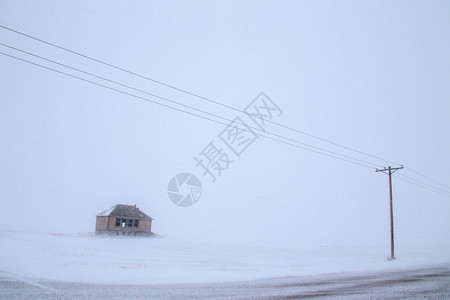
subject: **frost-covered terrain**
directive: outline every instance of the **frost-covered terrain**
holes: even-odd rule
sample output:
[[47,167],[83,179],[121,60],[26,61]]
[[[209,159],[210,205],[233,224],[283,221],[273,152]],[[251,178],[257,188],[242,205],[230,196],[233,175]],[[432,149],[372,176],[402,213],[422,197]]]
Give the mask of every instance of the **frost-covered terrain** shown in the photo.
[[253,299],[302,299],[306,298],[335,299],[450,299],[450,265],[400,271],[365,273],[361,272],[297,277],[287,277],[239,282],[219,283],[153,285],[99,284],[92,284],[50,281],[38,282],[18,280],[0,277],[0,299],[96,299],[102,298],[111,299]]
[[398,259],[394,261],[387,261],[389,249],[382,246],[369,246],[357,247],[353,246],[311,245],[300,246],[254,245],[235,245],[163,238],[98,237],[91,234],[67,234],[0,231],[0,269],[2,277],[23,280],[37,280],[111,284],[162,284],[224,282],[291,276],[305,276],[357,271],[362,272],[396,271],[408,268],[418,268],[441,264],[450,263],[450,255],[443,248],[401,249],[397,253]]

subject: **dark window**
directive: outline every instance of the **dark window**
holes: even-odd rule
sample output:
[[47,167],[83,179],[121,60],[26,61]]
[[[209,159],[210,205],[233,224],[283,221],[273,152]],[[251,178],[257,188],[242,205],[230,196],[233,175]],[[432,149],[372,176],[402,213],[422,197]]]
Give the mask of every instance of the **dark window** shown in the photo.
[[139,220],[134,220],[134,227],[139,227]]
[[134,220],[130,219],[128,221],[128,227],[132,227],[133,225],[133,221]]
[[122,224],[121,225],[122,227],[126,227],[126,219],[122,219]]
[[116,218],[115,226],[120,226],[120,218]]

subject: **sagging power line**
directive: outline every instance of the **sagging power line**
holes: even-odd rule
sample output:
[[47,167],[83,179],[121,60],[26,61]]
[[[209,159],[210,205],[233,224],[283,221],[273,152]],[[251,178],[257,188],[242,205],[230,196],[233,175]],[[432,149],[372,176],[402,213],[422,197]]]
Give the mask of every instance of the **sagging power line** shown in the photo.
[[[209,112],[205,110],[201,109],[164,97],[139,89],[133,87],[107,78],[103,76],[99,76],[89,72],[52,60],[6,44],[0,42],[0,45],[46,61],[93,77],[99,79],[142,93],[159,99],[174,104],[214,117],[230,122],[233,120],[217,114]],[[353,160],[371,167],[370,165],[376,166],[380,166],[367,161],[352,157],[332,151],[328,150],[318,147],[293,139],[259,128],[254,126],[248,125],[251,129],[259,131],[270,135],[279,138],[305,146],[309,147],[316,150],[323,151],[329,154],[336,155],[349,160]],[[265,121],[268,119],[264,119]]]
[[[2,55],[45,69],[79,80],[105,88],[126,95],[158,105],[184,113],[212,122],[223,125],[228,126],[229,124],[191,112],[155,101],[141,96],[137,95],[112,87],[87,79],[55,69],[21,58],[2,52],[0,52]],[[281,137],[288,140],[292,140],[293,142],[288,142],[262,134],[258,134],[259,136],[278,142],[315,153],[350,163],[373,169],[375,169],[374,164],[370,163],[366,164],[360,163],[358,159],[324,149],[285,137],[271,133],[273,135]],[[304,144],[309,147],[319,149],[315,150],[298,145],[299,144]],[[233,121],[231,119],[221,118],[229,121]],[[244,127],[239,130],[247,131]],[[155,96],[158,98],[162,99],[165,97]],[[294,142],[298,144],[292,144]]]
[[[223,107],[237,112],[246,114],[248,113],[240,109],[220,102],[200,95],[161,81],[148,77],[118,66],[76,51],[61,46],[51,42],[46,41],[42,39],[5,26],[0,24],[0,28],[10,31],[17,34],[39,42],[56,48],[64,51],[84,58],[132,75],[161,85],[197,98]],[[353,148],[352,148],[314,135],[294,128],[290,126],[287,126],[271,120],[263,119],[267,122],[277,126],[321,141],[356,153],[372,158],[397,165],[402,165],[400,164]]]
[[[447,192],[443,190],[437,190],[436,187],[434,187],[428,184],[412,178],[403,174],[396,174],[392,176],[396,177],[398,179],[421,188],[447,197],[450,197],[450,192]],[[406,178],[411,178],[411,180],[405,179]],[[405,170],[407,169],[405,166]]]
[[[1,28],[40,42],[87,59],[130,74],[170,88],[235,111],[246,114],[248,113],[239,109],[199,95],[174,86],[117,66],[75,51],[60,46],[2,25],[0,25]],[[367,161],[311,145],[303,142],[270,132],[264,132],[270,135],[283,139],[282,141],[275,138],[260,135],[266,138],[312,152],[333,158],[374,169],[380,165]],[[9,48],[70,69],[136,91],[187,108],[224,120],[230,121],[230,119],[179,102],[123,84],[119,82],[84,71],[43,57],[2,43],[0,44]],[[398,163],[345,146],[331,141],[267,119],[263,120],[267,122],[271,123],[279,127],[287,129],[350,151],[357,153],[379,160],[399,165]],[[170,108],[213,122],[226,125],[225,123],[192,113],[178,108],[174,108],[169,105],[165,105],[149,99],[118,90],[115,91]],[[89,80],[31,62],[3,53],[1,54],[30,63],[61,74],[65,75],[110,89],[115,90],[115,89]],[[411,178],[414,182],[402,178],[398,178],[404,181],[426,189],[432,191],[448,196],[450,193],[435,187],[416,179]],[[449,186],[441,183],[431,178],[409,168],[405,168],[408,170],[440,185],[448,188]],[[260,128],[252,128],[256,130],[260,130]],[[407,176],[402,174],[401,176]]]

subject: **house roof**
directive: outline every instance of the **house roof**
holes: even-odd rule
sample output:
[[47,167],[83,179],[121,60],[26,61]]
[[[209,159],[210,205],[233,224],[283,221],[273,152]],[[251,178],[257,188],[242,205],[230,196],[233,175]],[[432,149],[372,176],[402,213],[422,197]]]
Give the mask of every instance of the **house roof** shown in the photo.
[[118,204],[98,214],[97,216],[106,216],[123,217],[137,219],[147,219],[152,220],[152,218],[147,215],[134,205],[128,205]]

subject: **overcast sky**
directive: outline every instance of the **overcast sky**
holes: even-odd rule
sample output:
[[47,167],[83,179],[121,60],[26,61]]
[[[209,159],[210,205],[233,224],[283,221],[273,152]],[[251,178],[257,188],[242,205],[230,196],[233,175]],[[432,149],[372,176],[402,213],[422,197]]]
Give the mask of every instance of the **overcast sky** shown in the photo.
[[[450,187],[450,144],[450,1],[133,1],[12,1],[0,0],[0,25],[10,28],[241,110],[248,106],[262,90],[283,112],[273,120],[306,133],[388,160],[377,160],[268,123],[265,130],[311,145],[369,162],[373,169],[276,142],[260,136],[237,158],[221,141],[219,135],[227,126],[205,120],[0,55],[0,195],[2,210],[0,228],[52,232],[88,232],[94,230],[96,214],[118,203],[135,204],[154,219],[154,231],[165,236],[216,239],[233,242],[310,243],[389,244],[388,176],[374,171],[376,167],[405,165],[406,169],[397,172],[441,189],[442,195],[393,177],[396,230],[399,247],[424,243],[450,247],[450,189],[410,171],[416,171]],[[145,91],[231,119],[240,116],[249,126],[252,122],[246,115],[114,69],[0,28],[0,42]],[[176,207],[168,198],[167,186],[173,176],[183,172],[193,173],[202,182],[203,190],[200,200],[189,208]],[[212,141],[235,160],[213,184],[194,160]],[[0,51],[98,82],[102,81],[50,63],[0,45]],[[104,84],[166,104],[163,100],[109,83]]]

